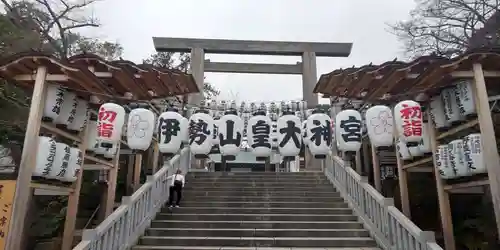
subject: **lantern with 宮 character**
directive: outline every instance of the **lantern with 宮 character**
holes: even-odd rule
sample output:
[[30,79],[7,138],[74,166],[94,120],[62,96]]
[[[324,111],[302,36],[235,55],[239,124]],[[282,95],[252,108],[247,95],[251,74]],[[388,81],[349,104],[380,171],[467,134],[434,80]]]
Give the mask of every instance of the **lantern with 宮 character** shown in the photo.
[[450,122],[446,119],[444,104],[442,100],[441,95],[437,95],[432,98],[429,106],[430,108],[429,113],[431,118],[434,122],[435,125],[437,129],[441,131],[445,129],[450,126]]
[[236,110],[231,109],[226,111],[224,116],[222,116],[218,122],[218,133],[221,156],[230,161],[236,159],[236,155],[239,153],[242,140],[243,136],[243,120],[237,115]]
[[372,107],[367,110],[365,115],[366,119],[367,133],[371,142],[372,146],[377,147],[387,147],[391,146],[393,142],[394,132],[394,126],[393,128],[394,119],[390,108],[386,106],[377,105]]
[[44,110],[42,120],[45,121],[49,122],[54,121],[56,120],[60,113],[63,102],[64,98],[63,100],[66,90],[65,89],[58,85],[53,84],[49,84],[47,88],[47,92],[45,100]]
[[345,152],[355,152],[359,150],[361,146],[362,133],[361,116],[359,112],[355,110],[350,109],[348,110],[344,110],[340,112],[336,115],[335,122],[335,131],[336,135],[335,137],[338,143],[338,150]]
[[68,182],[74,182],[77,180],[78,174],[81,170],[81,169],[83,162],[83,155],[81,150],[74,147],[70,149],[70,153],[69,170],[66,176],[63,181]]
[[43,177],[48,177],[49,174],[53,167],[54,161],[56,154],[56,142],[52,138],[43,136],[39,136],[38,147],[36,158],[35,170],[33,172],[32,176]]
[[302,141],[301,132],[301,120],[290,111],[284,110],[282,116],[278,119],[277,124],[277,137],[278,147],[280,155],[284,156],[284,161],[289,161],[294,160],[296,156],[300,153]]
[[127,131],[127,143],[130,149],[143,150],[147,150],[150,146],[155,128],[155,116],[153,112],[147,109],[141,108],[136,108],[131,111],[128,116]]
[[90,113],[89,110],[88,102],[82,99],[77,99],[77,104],[74,118],[69,118],[70,122],[67,126],[68,129],[77,132],[81,132],[85,127],[88,121]]
[[313,156],[317,159],[324,159],[330,153],[331,149],[332,133],[330,121],[331,121],[329,116],[325,114],[317,112],[309,116],[306,121],[307,136],[307,143],[310,151]]
[[395,105],[394,110],[394,115],[396,127],[398,134],[402,141],[406,142],[408,147],[417,146],[420,141],[422,137],[422,122],[423,117],[421,107],[417,102],[409,100],[399,102],[399,103]]
[[448,145],[448,151],[449,161],[451,168],[455,170],[455,173],[457,177],[461,177],[470,175],[471,174],[467,166],[464,154],[463,145],[463,140],[461,139],[451,141]]
[[248,143],[252,149],[252,153],[256,156],[256,161],[263,161],[271,155],[272,147],[271,142],[272,120],[267,116],[265,116],[265,113],[261,111],[262,112],[257,112],[257,114],[250,118],[248,122],[247,131],[249,131],[248,136]]
[[67,176],[68,172],[70,171],[69,167],[71,155],[71,148],[66,144],[58,142],[56,142],[56,154],[54,160],[52,169],[48,172],[47,178],[52,179],[54,179],[64,181]]
[[412,155],[411,155],[406,143],[399,138],[397,138],[395,142],[396,148],[397,151],[402,160],[407,161],[405,160],[410,160],[412,159]]
[[463,80],[459,82],[458,82],[455,87],[455,92],[457,99],[457,103],[459,110],[461,116],[464,117],[471,118],[476,116],[476,111],[475,98],[473,94],[472,84],[471,80]]
[[125,111],[123,107],[117,104],[113,103],[106,103],[100,106],[98,114],[98,133],[97,138],[100,142],[102,147],[107,148],[112,148],[113,144],[118,143],[121,139],[122,128],[123,128],[125,121]]
[[203,159],[207,158],[211,150],[213,145],[213,141],[212,137],[214,122],[212,117],[208,113],[208,111],[201,109],[202,110],[197,110],[195,114],[191,115],[189,122],[189,144],[191,152],[197,159]]
[[434,155],[436,163],[436,168],[440,175],[442,179],[451,179],[455,177],[455,170],[450,166],[448,149],[448,145],[439,145]]
[[466,158],[467,166],[472,174],[476,174],[487,173],[487,171],[482,152],[481,135],[480,133],[474,133],[464,137],[464,154]]
[[63,127],[67,127],[67,125],[71,122],[72,122],[76,115],[77,103],[77,97],[75,93],[68,91],[67,90],[64,94],[63,100],[60,111],[59,115],[55,120],[55,124],[58,126]]
[[456,94],[454,86],[453,88],[449,88],[442,90],[441,95],[443,102],[444,106],[445,116],[448,122],[452,124],[458,124],[463,118],[460,113]]
[[183,119],[182,115],[178,113],[176,109],[170,109],[166,112],[163,112],[159,117],[157,127],[158,141],[158,145],[159,151],[169,157],[175,155],[179,150],[181,146],[183,141],[183,136],[187,135],[187,122]]

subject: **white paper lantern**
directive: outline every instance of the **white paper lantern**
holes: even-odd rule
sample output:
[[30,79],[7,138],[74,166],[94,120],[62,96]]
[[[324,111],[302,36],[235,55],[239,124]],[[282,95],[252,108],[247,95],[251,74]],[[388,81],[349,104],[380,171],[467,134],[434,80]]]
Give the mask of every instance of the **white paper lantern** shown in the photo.
[[280,117],[277,122],[277,130],[278,136],[277,141],[280,155],[285,157],[285,160],[290,160],[294,157],[300,153],[302,141],[301,130],[301,123],[300,119],[296,116],[289,113],[285,111],[283,116]]
[[336,115],[335,122],[335,137],[338,142],[338,150],[345,152],[350,151],[357,151],[360,149],[361,145],[362,134],[361,129],[361,115],[358,111],[354,110],[343,110]]
[[449,160],[448,145],[439,145],[435,153],[436,163],[436,167],[442,179],[451,179],[455,177],[455,170],[452,168]]
[[69,169],[69,165],[71,156],[71,148],[66,144],[58,142],[56,142],[56,154],[54,160],[52,169],[50,169],[47,178],[51,179],[55,179],[59,180],[64,181],[67,176],[70,175],[71,169]]
[[429,123],[428,122],[424,122],[422,128],[422,138],[419,144],[419,148],[422,153],[424,154],[431,153],[432,151],[430,137],[430,133],[429,135],[430,129],[434,129],[435,128],[431,128]]
[[33,172],[33,176],[43,177],[47,178],[50,172],[53,167],[54,162],[56,153],[56,143],[53,139],[49,137],[39,136],[38,146],[37,150],[36,159],[35,169]]
[[461,116],[457,102],[457,97],[455,94],[455,89],[453,88],[450,88],[442,90],[441,95],[443,102],[444,106],[445,116],[448,122],[452,123],[450,124],[455,124],[459,122],[459,121],[463,119]]
[[272,122],[270,118],[262,114],[251,117],[247,126],[247,131],[249,131],[248,138],[248,143],[251,149],[253,154],[257,157],[257,160],[265,160],[265,158],[270,156],[272,151],[271,139],[272,126]]
[[410,100],[402,101],[395,105],[394,110],[394,117],[395,123],[399,138],[403,141],[406,142],[409,147],[418,145],[422,137],[422,122],[423,117],[421,108],[420,104],[414,101]]
[[451,141],[448,145],[448,153],[450,165],[455,171],[457,177],[467,176],[471,174],[467,166],[466,160],[464,155],[463,144],[463,140],[461,139]]
[[[214,121],[212,117],[208,114],[201,110],[191,116],[189,120],[189,141],[191,153],[198,159],[202,159],[206,158],[210,151],[213,145],[212,134],[213,133],[212,129],[214,125]],[[220,132],[220,126],[219,129]]]
[[272,149],[277,149],[278,147],[278,137],[277,122],[275,121],[274,120],[271,124],[271,143]]
[[100,106],[98,114],[98,135],[97,137],[103,147],[111,148],[113,144],[120,142],[121,138],[122,131],[125,121],[125,111],[123,107],[117,104],[113,103],[106,103]]
[[450,122],[446,119],[444,104],[440,94],[432,98],[429,107],[430,105],[430,110],[429,115],[430,113],[431,118],[434,122],[435,125],[438,130],[441,130],[450,126]]
[[309,140],[307,128],[307,120],[304,120],[302,123],[302,132],[303,144],[304,142],[305,146],[309,146],[308,145],[310,141]]
[[72,130],[70,131],[80,132],[84,129],[87,124],[89,117],[90,113],[89,109],[88,102],[82,99],[77,99],[76,104],[75,115],[68,118],[69,123],[68,121],[67,129]]
[[147,150],[151,144],[152,139],[155,128],[155,116],[153,112],[149,110],[142,108],[136,108],[129,112],[126,132],[127,136],[127,143],[130,149],[143,150]]
[[103,157],[108,158],[106,159],[111,159],[115,157],[117,153],[118,149],[118,143],[114,143],[111,148],[104,148]]
[[67,90],[64,94],[63,100],[60,111],[59,115],[55,120],[55,124],[59,125],[66,126],[72,121],[73,121],[76,115],[77,101],[77,97],[75,93],[68,91]]
[[380,105],[376,105],[368,109],[365,114],[367,130],[367,133],[370,139],[372,146],[377,147],[384,147],[391,146],[393,142],[394,132],[394,120],[391,109],[389,107]]
[[481,133],[475,133],[469,135],[464,138],[464,154],[466,158],[467,166],[472,174],[476,174],[487,173],[487,169],[484,160],[482,151],[483,151],[481,140]]
[[67,173],[63,181],[68,182],[75,182],[77,179],[78,175],[81,170],[83,163],[83,155],[80,149],[78,148],[71,148],[70,151],[69,172],[68,170]]
[[164,112],[159,116],[157,124],[158,138],[158,148],[160,152],[168,156],[172,156],[176,154],[179,150],[181,146],[183,139],[187,132],[188,128],[188,123],[185,122],[181,114],[177,112],[173,111]]
[[411,155],[406,143],[399,138],[397,138],[395,142],[396,148],[397,151],[402,161],[403,160],[410,160],[412,159],[412,155]]
[[56,120],[60,113],[62,105],[64,100],[64,96],[66,91],[65,89],[58,85],[53,84],[49,84],[47,88],[47,92],[45,102],[43,115],[42,120],[45,121],[51,122]]
[[318,159],[324,159],[330,153],[331,149],[332,134],[330,121],[332,121],[328,115],[321,113],[315,113],[308,117],[306,124],[308,137],[307,141],[310,152]]
[[97,121],[90,120],[88,125],[88,129],[86,135],[86,151],[92,152],[95,151],[97,143],[98,123]]
[[472,84],[471,80],[463,80],[456,84],[455,88],[455,94],[457,98],[457,103],[461,117],[475,117],[476,115],[476,109],[475,98],[473,94]]
[[424,154],[420,149],[419,144],[418,144],[415,146],[408,147],[408,150],[411,156],[414,157],[419,157],[424,155]]
[[225,115],[221,117],[218,123],[219,130],[218,131],[219,142],[221,155],[225,157],[227,161],[228,160],[235,160],[238,153],[239,153],[242,139],[243,139],[243,120],[238,116],[237,116],[235,111],[228,111]]

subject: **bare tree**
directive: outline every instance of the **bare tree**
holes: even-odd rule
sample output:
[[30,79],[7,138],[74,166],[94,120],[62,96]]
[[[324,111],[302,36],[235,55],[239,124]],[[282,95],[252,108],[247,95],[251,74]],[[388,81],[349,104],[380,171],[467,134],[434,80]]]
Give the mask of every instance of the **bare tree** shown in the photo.
[[404,44],[404,49],[408,56],[415,57],[432,53],[443,56],[451,57],[466,50],[475,31],[485,25],[490,17],[499,9],[500,0],[416,0],[417,4],[416,8],[410,12],[411,18],[406,21],[402,21],[389,25],[392,31]]

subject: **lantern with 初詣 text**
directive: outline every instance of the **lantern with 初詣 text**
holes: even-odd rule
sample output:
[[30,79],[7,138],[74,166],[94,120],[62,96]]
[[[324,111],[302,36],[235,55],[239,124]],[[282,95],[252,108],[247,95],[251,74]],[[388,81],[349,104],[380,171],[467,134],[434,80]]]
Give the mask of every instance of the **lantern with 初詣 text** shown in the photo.
[[147,109],[141,108],[137,108],[132,110],[131,110],[128,116],[127,129],[127,144],[130,149],[141,150],[147,150],[151,144],[152,139],[155,128],[155,114],[151,111]]
[[77,104],[77,97],[75,93],[68,91],[67,90],[64,94],[63,100],[60,111],[59,116],[54,120],[56,125],[62,126],[63,127],[67,127],[68,124],[73,121],[76,115]]
[[77,103],[75,112],[75,116],[73,117],[68,118],[69,122],[67,126],[68,129],[77,132],[79,132],[83,130],[87,124],[89,118],[90,112],[89,108],[88,103],[86,100],[80,99],[78,98],[76,103]]
[[452,124],[458,124],[463,118],[460,113],[459,108],[457,101],[457,95],[456,97],[455,87],[444,89],[441,91],[441,95],[443,102],[444,106],[445,116],[448,122]]
[[474,133],[464,137],[464,153],[469,171],[470,173],[474,175],[476,174],[487,173],[487,169],[484,160],[482,151],[481,134],[479,133]]
[[35,168],[32,175],[34,176],[47,178],[49,174],[53,167],[54,162],[56,153],[56,142],[52,138],[43,136],[39,136],[38,141],[38,147],[37,151],[36,158]]
[[77,180],[79,172],[80,172],[83,164],[83,155],[82,151],[78,148],[72,147],[74,148],[70,148],[69,170],[66,175],[63,181],[68,182],[74,182]]
[[113,103],[106,103],[100,106],[98,114],[98,133],[97,138],[100,142],[102,147],[107,148],[112,148],[113,144],[118,143],[121,139],[122,129],[124,125],[125,121],[125,111],[123,107],[117,104]]
[[417,146],[420,141],[422,137],[422,129],[423,117],[421,108],[420,104],[414,101],[410,100],[402,101],[395,105],[394,110],[394,117],[396,128],[398,132],[398,137],[408,145],[408,147]]
[[[213,143],[212,135],[213,131],[214,121],[212,117],[204,110],[199,110],[189,118],[189,142],[191,153],[198,159],[205,159],[212,149]],[[220,126],[219,129],[220,132]]]
[[180,114],[174,110],[169,110],[171,111],[164,112],[159,116],[157,124],[158,147],[159,151],[169,157],[175,155],[179,151],[183,141],[183,136],[185,136],[187,132],[188,128],[188,124],[184,120],[181,114]]
[[51,122],[56,120],[60,113],[61,109],[64,99],[64,97],[66,90],[59,85],[53,84],[49,84],[47,88],[47,93],[46,95],[44,108],[42,120],[44,121]]
[[307,141],[308,146],[311,153],[317,159],[324,159],[330,153],[331,149],[332,133],[330,121],[332,121],[328,115],[321,113],[315,113],[307,118],[306,122],[307,134],[309,135]]
[[457,98],[457,103],[458,107],[461,117],[472,118],[476,116],[476,106],[472,83],[472,80],[462,80],[456,84],[455,88],[455,94]]
[[248,142],[252,152],[256,157],[257,161],[263,161],[271,155],[272,149],[271,140],[272,122],[269,117],[264,115],[266,113],[262,112],[250,118],[249,123],[248,121],[247,131],[249,131]]
[[425,154],[432,153],[431,142],[430,135],[429,133],[431,128],[429,122],[425,122],[424,120],[422,128],[422,138],[419,144],[419,148],[422,153]]
[[429,112],[430,116],[434,123],[436,128],[440,131],[444,130],[445,129],[451,125],[451,124],[446,118],[444,104],[441,94],[436,96],[432,97],[429,106],[430,107]]
[[372,146],[377,147],[388,147],[393,144],[394,136],[394,125],[393,127],[394,120],[391,109],[389,107],[381,105],[377,105],[372,107],[367,110],[365,116],[366,120],[367,132]]
[[450,166],[448,149],[448,145],[439,145],[436,150],[434,154],[435,159],[436,163],[436,169],[439,173],[442,179],[451,179],[455,177],[455,170]]
[[224,116],[222,116],[218,122],[218,133],[221,156],[230,161],[236,159],[236,155],[239,153],[240,149],[241,142],[243,137],[243,121],[237,114],[235,110],[227,110]]
[[285,161],[289,161],[294,160],[296,156],[300,153],[302,141],[301,130],[301,122],[299,118],[289,111],[283,111],[283,115],[278,119],[277,123],[278,147],[280,155],[283,156]]
[[52,169],[49,170],[46,178],[60,180],[60,181],[64,181],[66,177],[68,177],[70,171],[69,166],[71,155],[71,147],[66,144],[58,142],[56,142],[56,152],[54,160]]
[[335,131],[336,135],[335,137],[338,142],[338,150],[345,152],[355,152],[359,150],[361,146],[362,133],[361,128],[361,114],[355,110],[350,109],[348,110],[344,110],[340,112],[336,115],[335,122]]
[[403,160],[410,160],[412,159],[412,155],[411,155],[406,143],[399,138],[398,137],[395,141],[396,149],[402,161]]
[[455,170],[455,173],[457,177],[469,176],[471,173],[467,167],[467,163],[464,154],[463,145],[464,143],[462,139],[458,139],[451,141],[448,145],[448,153],[449,161],[451,168]]

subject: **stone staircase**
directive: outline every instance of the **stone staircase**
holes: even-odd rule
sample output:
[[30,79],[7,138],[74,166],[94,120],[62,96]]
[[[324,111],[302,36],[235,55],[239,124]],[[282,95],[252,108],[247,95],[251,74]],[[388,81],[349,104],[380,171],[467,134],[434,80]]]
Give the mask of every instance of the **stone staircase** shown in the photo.
[[311,249],[378,250],[377,245],[330,182],[321,172],[277,173],[209,173],[198,172],[188,174],[181,208],[175,208],[171,211],[164,207],[158,214],[133,250],[188,249],[193,250],[224,249],[289,249],[304,248]]

